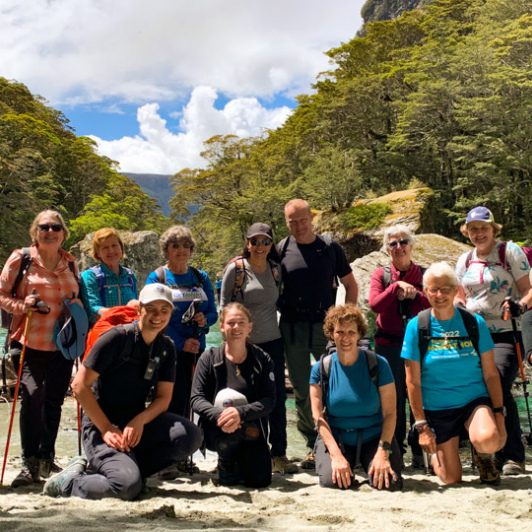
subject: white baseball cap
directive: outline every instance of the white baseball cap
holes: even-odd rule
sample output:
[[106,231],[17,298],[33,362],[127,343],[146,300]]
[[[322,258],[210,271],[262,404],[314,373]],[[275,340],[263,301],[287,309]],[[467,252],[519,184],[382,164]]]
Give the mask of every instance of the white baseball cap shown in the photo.
[[141,291],[139,295],[139,302],[145,305],[151,303],[155,301],[164,301],[168,303],[173,307],[173,297],[172,290],[167,286],[162,284],[156,283],[145,285]]

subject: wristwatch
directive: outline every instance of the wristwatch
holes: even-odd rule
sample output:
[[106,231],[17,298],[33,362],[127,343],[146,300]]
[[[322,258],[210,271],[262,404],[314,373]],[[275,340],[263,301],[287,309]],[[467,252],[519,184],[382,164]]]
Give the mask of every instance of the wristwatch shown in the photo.
[[389,442],[385,441],[380,441],[378,445],[378,447],[382,448],[383,450],[388,452],[391,453],[391,445]]
[[507,413],[507,410],[505,406],[499,406],[501,407],[492,408],[492,412],[495,414],[499,413],[503,415],[503,417],[506,417]]

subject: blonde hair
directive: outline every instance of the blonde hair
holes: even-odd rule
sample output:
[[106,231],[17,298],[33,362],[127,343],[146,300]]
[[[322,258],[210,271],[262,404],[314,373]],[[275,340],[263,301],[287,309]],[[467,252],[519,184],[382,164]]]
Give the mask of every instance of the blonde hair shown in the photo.
[[111,237],[115,237],[120,245],[123,258],[124,256],[124,244],[117,230],[113,228],[103,228],[95,232],[92,243],[92,248],[90,252],[91,257],[96,260],[101,262],[101,258],[99,255],[99,251],[102,245],[104,240]]

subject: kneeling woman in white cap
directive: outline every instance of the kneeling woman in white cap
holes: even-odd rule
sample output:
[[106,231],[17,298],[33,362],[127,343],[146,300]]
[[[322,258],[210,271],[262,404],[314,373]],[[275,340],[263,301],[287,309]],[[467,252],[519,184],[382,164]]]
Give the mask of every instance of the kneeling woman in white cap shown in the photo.
[[271,483],[271,459],[265,435],[269,414],[275,406],[275,380],[272,361],[264,351],[246,341],[252,327],[251,314],[241,303],[229,303],[222,311],[220,327],[225,340],[222,346],[212,348],[201,355],[195,373],[191,396],[191,407],[199,414],[207,448],[218,453],[219,457],[218,465],[220,484],[227,486],[241,484],[251,487],[265,487]]

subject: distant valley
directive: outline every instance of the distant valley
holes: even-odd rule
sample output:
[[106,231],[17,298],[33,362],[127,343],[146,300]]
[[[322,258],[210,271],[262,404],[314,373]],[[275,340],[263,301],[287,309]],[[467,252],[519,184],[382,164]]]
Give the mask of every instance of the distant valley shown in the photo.
[[134,180],[142,189],[147,194],[158,201],[162,211],[165,216],[169,216],[171,211],[169,201],[175,193],[170,182],[171,175],[153,174],[148,174],[130,173],[122,172],[122,174],[129,178]]

